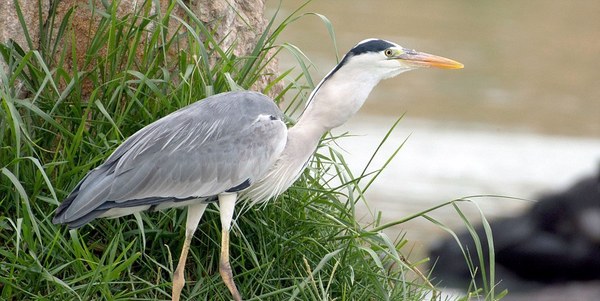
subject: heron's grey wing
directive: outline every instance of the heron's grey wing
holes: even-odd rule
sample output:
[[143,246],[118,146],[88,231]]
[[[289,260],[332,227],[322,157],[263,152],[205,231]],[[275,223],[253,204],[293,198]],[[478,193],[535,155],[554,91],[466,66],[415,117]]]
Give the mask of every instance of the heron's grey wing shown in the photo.
[[145,150],[125,158],[129,162],[120,168],[117,166],[116,179],[121,185],[112,185],[110,199],[118,202],[155,196],[180,198],[213,196],[233,188],[247,181],[252,182],[261,177],[274,162],[285,146],[287,132],[284,124],[279,120],[273,120],[267,115],[259,115],[250,124],[235,126],[239,131],[220,138],[202,143],[204,137],[195,135],[166,136],[162,139],[171,141],[166,145],[159,140],[153,147],[159,150]]
[[281,152],[285,144],[287,129],[281,120],[282,114],[272,100],[261,94],[250,92],[233,92],[213,96],[175,112],[142,129],[124,142],[103,164],[86,175],[69,197],[61,204],[53,221],[57,223],[67,223],[92,215],[97,208],[110,208],[105,204],[112,201],[115,207],[128,207],[128,201],[137,204],[144,199],[157,201],[161,198],[174,198],[181,199],[212,196],[236,187],[247,181],[254,181],[265,173]]

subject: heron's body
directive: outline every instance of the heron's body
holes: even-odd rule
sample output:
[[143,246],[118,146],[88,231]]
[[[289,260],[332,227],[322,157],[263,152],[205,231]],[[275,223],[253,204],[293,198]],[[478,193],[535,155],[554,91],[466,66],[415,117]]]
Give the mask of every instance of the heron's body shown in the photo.
[[[286,143],[287,129],[282,120],[282,113],[270,98],[256,92],[229,92],[213,96],[172,113],[143,128],[128,139],[101,165],[89,172],[59,208],[54,222],[67,224],[71,227],[79,227],[97,217],[115,217],[145,210],[155,210],[188,205],[192,203],[215,201],[219,193],[242,191],[263,177],[282,151]],[[246,147],[234,147],[237,143]]]
[[71,227],[79,227],[98,217],[113,217],[130,214],[144,210],[158,210],[171,207],[187,206],[186,237],[173,282],[173,300],[178,300],[184,283],[183,272],[191,240],[208,202],[219,201],[222,229],[222,247],[220,271],[235,300],[242,300],[233,280],[229,260],[229,233],[235,202],[240,199],[262,202],[278,195],[291,186],[301,173],[324,133],[344,123],[358,111],[379,81],[419,67],[462,68],[462,64],[443,58],[406,49],[385,40],[369,39],[358,43],[319,84],[309,98],[305,111],[295,125],[288,130],[283,122],[283,114],[269,97],[253,92],[232,92],[215,95],[181,109],[145,127],[126,140],[103,164],[88,173],[57,210],[53,222],[67,224]]

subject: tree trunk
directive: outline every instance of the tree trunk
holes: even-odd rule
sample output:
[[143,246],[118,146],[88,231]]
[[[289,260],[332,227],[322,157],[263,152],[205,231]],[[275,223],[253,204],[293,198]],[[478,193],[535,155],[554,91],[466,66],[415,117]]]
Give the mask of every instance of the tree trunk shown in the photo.
[[[182,0],[214,34],[217,41],[221,41],[220,48],[227,49],[235,44],[234,54],[238,56],[244,56],[250,53],[268,23],[264,16],[265,6],[265,0]],[[63,19],[71,8],[74,8],[70,24],[74,34],[78,56],[78,66],[82,66],[85,50],[90,46],[95,27],[99,19],[99,14],[93,14],[89,4],[91,0],[18,0],[19,6],[24,17],[24,21],[33,48],[39,49],[42,45],[41,33],[45,31],[39,26],[50,26],[49,13],[55,5],[56,14],[52,32],[56,33]],[[12,39],[26,51],[30,49],[25,33],[17,14],[17,8],[13,0],[0,0],[0,43],[5,43]],[[150,5],[151,12],[159,9],[163,12],[167,10],[170,0],[158,0],[160,7],[156,7],[156,1],[138,0],[121,0],[117,12],[120,17],[133,12],[143,5]],[[273,76],[264,76],[252,89],[259,90],[265,87]],[[273,60],[265,70],[265,74],[274,74],[277,69],[277,61]],[[62,67],[70,71],[72,64],[71,57],[67,55]],[[177,5],[172,13],[182,18],[185,14],[181,6]],[[93,4],[100,10],[106,9],[103,5],[103,0],[92,0]],[[180,24],[172,19],[169,25],[173,28],[168,32],[173,33]],[[0,68],[6,69],[6,65],[0,57]]]

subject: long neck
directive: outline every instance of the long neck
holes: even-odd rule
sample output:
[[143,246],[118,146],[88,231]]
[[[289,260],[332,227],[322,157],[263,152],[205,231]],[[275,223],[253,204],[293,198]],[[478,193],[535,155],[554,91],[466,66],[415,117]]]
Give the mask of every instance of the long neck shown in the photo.
[[364,72],[353,73],[352,70],[343,70],[347,72],[337,72],[325,78],[313,93],[308,105],[296,124],[288,130],[287,143],[281,155],[265,177],[247,191],[247,196],[257,202],[264,201],[279,194],[289,188],[300,175],[306,164],[315,151],[323,134],[330,130],[343,124],[360,109],[370,92],[380,80],[371,76],[363,76]]
[[295,127],[320,127],[322,130],[318,138],[325,132],[343,124],[353,116],[362,106],[370,93],[380,79],[373,76],[360,70],[353,72],[355,68],[346,67],[327,77],[320,83],[312,94],[305,111],[299,119]]
[[343,124],[353,116],[360,108],[364,103],[372,89],[380,80],[363,72],[352,72],[352,69],[340,69],[339,71],[327,77],[320,83],[312,94],[308,104],[304,112],[295,125],[288,131],[288,141],[284,150],[284,154],[292,152],[297,156],[299,155],[298,150],[302,150],[301,155],[305,163],[315,151],[323,134],[330,130]]

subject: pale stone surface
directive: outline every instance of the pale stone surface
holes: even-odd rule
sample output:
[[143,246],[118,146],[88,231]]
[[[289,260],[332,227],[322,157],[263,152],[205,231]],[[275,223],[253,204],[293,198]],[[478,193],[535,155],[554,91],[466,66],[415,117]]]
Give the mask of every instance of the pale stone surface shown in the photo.
[[[259,37],[266,27],[268,21],[264,18],[265,0],[184,0],[183,2],[189,7],[208,28],[215,32],[215,38],[221,42],[220,47],[226,49],[235,44],[234,53],[238,56],[244,56],[250,53]],[[90,46],[94,31],[100,19],[98,12],[105,10],[101,0],[91,0],[97,10],[94,14],[90,5],[90,0],[19,0],[31,39],[35,47],[40,47],[40,37],[38,1],[42,4],[42,19],[47,25],[48,13],[53,4],[56,5],[56,19],[53,32],[57,32],[62,20],[71,8],[75,9],[70,20],[78,55],[74,63],[68,55],[62,67],[71,70],[75,62],[78,66],[82,66],[86,49]],[[27,51],[29,48],[18,19],[13,1],[0,1],[0,44],[13,39]],[[143,0],[121,0],[117,13],[118,17],[134,12],[147,2]],[[150,11],[154,12],[159,8],[163,13],[167,10],[170,0],[158,0],[159,7],[155,7],[156,1],[150,1]],[[252,89],[261,90],[275,75],[263,77]],[[277,60],[273,61],[266,69],[266,74],[274,74],[277,69]],[[184,9],[177,5],[171,14],[184,18]],[[70,49],[71,39],[63,39],[61,46]],[[173,28],[179,27],[179,23],[173,17],[168,25]],[[5,67],[4,62],[0,61],[0,67]],[[273,89],[273,94],[281,89]],[[84,87],[85,90],[92,87]]]
[[[235,44],[234,54],[239,57],[251,53],[256,42],[268,24],[268,20],[264,16],[265,4],[265,0],[236,0],[224,1],[202,0],[191,0],[189,5],[201,20],[211,29],[215,32],[215,39],[220,40],[222,49],[227,49]],[[270,65],[265,68],[264,76],[251,88],[254,90],[259,90],[266,86],[275,76],[278,65],[275,59]],[[281,91],[281,85],[275,87],[269,94],[274,95]]]
[[[12,39],[21,45],[24,49],[28,49],[27,42],[23,29],[18,19],[17,8],[13,1],[5,0],[7,1],[0,1],[0,41],[4,42]],[[40,33],[38,23],[39,17],[38,2],[41,3],[42,19],[46,20],[49,7],[50,0],[19,0],[19,6],[23,15],[30,36],[33,43],[39,43]]]
[[[17,9],[14,2],[9,0],[2,0],[0,3],[0,43],[5,43],[12,39],[14,41],[20,45],[25,50],[29,50],[28,43],[22,26],[18,18]],[[39,22],[39,12],[38,3],[41,4],[42,19],[46,20],[51,0],[19,0],[19,7],[24,17],[25,25],[27,26],[29,35],[33,44],[39,45],[40,33],[38,22]],[[2,58],[0,58],[0,68],[6,69],[6,65]]]

